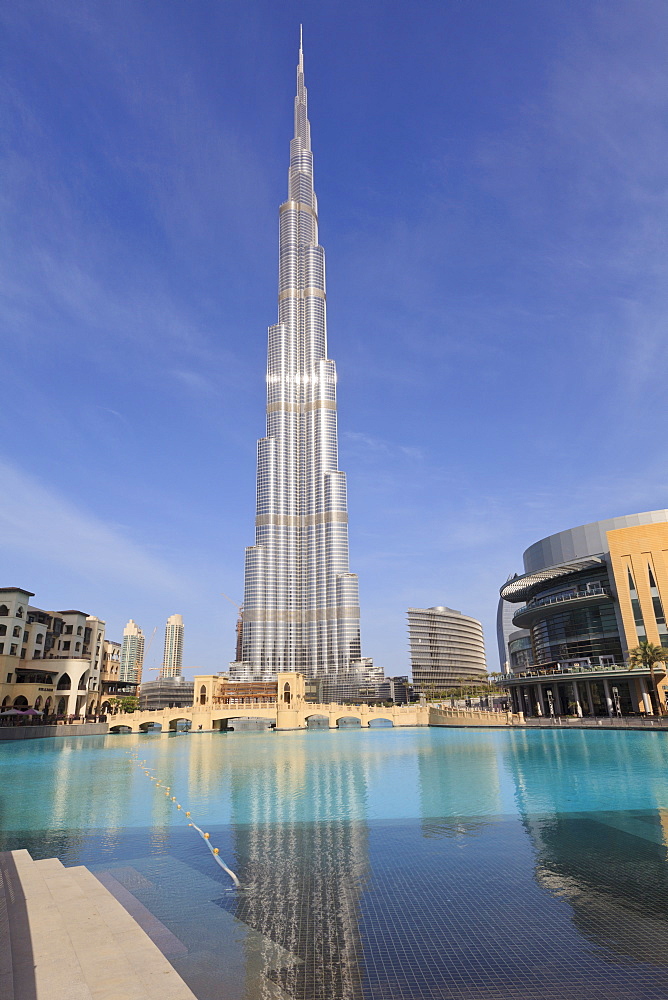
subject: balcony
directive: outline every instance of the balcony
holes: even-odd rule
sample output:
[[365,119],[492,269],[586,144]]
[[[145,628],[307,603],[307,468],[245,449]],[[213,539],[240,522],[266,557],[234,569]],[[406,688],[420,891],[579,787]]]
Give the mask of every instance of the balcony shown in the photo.
[[605,586],[600,586],[582,591],[569,591],[536,599],[530,602],[514,614],[512,621],[517,628],[529,628],[535,620],[558,612],[564,605],[573,606],[582,606],[593,605],[612,600],[610,588]]
[[[528,666],[523,670],[515,672],[503,680],[503,684],[521,683],[529,679],[533,681],[542,681],[546,680],[557,681],[563,678],[573,681],[583,677],[594,679],[601,678],[612,673],[618,673],[632,677],[651,677],[651,669],[640,666],[633,667],[626,663],[605,664],[607,665],[594,664],[587,666],[553,666],[546,668],[535,665]],[[658,662],[655,666],[655,674],[661,676],[666,674],[666,665]]]

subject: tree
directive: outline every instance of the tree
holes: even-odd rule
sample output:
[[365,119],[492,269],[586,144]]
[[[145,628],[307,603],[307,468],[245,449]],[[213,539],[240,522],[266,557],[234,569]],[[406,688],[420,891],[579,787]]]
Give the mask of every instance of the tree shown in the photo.
[[652,682],[657,702],[659,714],[663,716],[664,712],[656,678],[655,669],[657,663],[668,661],[668,648],[656,645],[647,640],[642,640],[637,647],[629,651],[629,664],[631,667],[640,666],[646,669],[649,668]]
[[116,697],[109,697],[108,702],[113,713],[115,714],[119,712],[128,713],[134,712],[139,706],[139,698],[135,696],[131,696]]

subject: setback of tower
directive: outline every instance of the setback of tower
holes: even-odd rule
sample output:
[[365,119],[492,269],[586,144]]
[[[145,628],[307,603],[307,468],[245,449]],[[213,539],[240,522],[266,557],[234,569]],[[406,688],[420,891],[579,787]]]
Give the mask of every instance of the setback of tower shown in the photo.
[[299,671],[310,677],[343,675],[361,669],[360,622],[357,575],[349,573],[346,475],[338,469],[335,363],[327,357],[325,254],[318,241],[318,209],[313,183],[313,167],[302,51],[300,47],[288,184],[288,199],[279,209],[278,323],[268,331],[266,436],[258,442],[255,544],[246,550],[241,660],[230,665],[230,677],[241,680],[272,678],[279,671]]

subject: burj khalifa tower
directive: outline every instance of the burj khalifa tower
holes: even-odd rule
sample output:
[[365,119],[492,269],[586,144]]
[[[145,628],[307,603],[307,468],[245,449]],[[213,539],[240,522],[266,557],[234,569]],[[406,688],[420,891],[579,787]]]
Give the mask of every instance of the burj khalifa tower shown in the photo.
[[373,670],[371,660],[361,659],[358,578],[349,569],[346,476],[338,467],[336,388],[336,366],[327,353],[325,270],[325,252],[318,240],[318,210],[313,181],[313,162],[304,78],[303,48],[300,40],[293,138],[291,142],[287,200],[279,208],[278,322],[268,330],[266,436],[258,442],[255,544],[246,549],[241,659],[230,666],[230,678],[241,680],[273,679],[278,671],[299,671],[309,678],[341,678]]

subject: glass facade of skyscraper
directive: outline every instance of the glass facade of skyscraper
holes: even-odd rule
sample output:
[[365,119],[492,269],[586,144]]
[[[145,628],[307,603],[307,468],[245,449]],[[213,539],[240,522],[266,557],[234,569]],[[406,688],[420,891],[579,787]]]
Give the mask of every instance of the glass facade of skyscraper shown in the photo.
[[336,391],[336,367],[327,354],[325,270],[325,253],[318,241],[318,209],[313,183],[313,167],[302,51],[300,47],[294,115],[294,136],[290,145],[288,199],[279,210],[278,323],[268,330],[266,436],[258,442],[256,530],[255,544],[246,550],[241,660],[231,664],[231,678],[242,680],[271,678],[279,671],[299,671],[310,677],[331,676],[368,668],[361,660],[359,608],[357,576],[349,572],[346,476],[338,467]]

